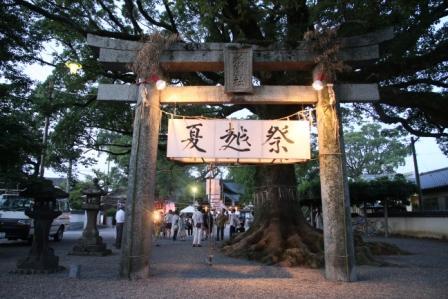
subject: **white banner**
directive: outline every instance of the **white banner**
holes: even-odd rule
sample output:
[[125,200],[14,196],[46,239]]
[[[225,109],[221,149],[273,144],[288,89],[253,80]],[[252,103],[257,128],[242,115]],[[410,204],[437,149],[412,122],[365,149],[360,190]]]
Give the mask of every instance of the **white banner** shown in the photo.
[[291,163],[302,162],[310,159],[310,129],[308,121],[270,120],[207,120],[185,119],[170,119],[168,127],[168,142],[167,157],[176,160],[192,163],[212,162],[233,163]]

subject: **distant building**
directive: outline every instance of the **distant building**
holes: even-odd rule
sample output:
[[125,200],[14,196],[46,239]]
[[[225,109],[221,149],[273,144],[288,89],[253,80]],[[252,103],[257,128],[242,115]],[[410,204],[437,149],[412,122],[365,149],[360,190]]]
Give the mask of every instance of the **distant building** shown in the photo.
[[220,210],[226,206],[228,207],[238,205],[240,198],[244,193],[244,187],[241,185],[233,182],[217,179],[206,179],[206,195],[209,200],[210,198],[210,204],[212,209]]
[[[118,189],[118,190],[111,192],[102,198],[103,210],[107,210],[111,208],[117,208],[118,204],[125,205],[127,198],[127,189],[123,188]],[[153,209],[156,210],[162,210],[165,214],[170,210],[174,211],[177,208],[172,198],[164,197],[157,197],[154,202]]]
[[[448,167],[440,169],[434,170],[422,173],[420,173],[420,183],[422,191],[422,202],[424,211],[448,211]],[[416,182],[414,173],[408,173],[404,175],[407,179],[415,183]]]
[[423,173],[420,174],[420,181],[422,192],[422,196],[423,210],[428,211],[448,211],[448,167]]
[[233,182],[226,181],[222,181],[222,186],[224,203],[228,206],[232,205],[233,206],[239,204],[240,198],[242,197],[240,196],[244,194],[244,186],[241,185]]
[[121,204],[125,204],[127,196],[127,189],[121,188],[120,189],[113,191],[102,197],[102,200],[103,210],[107,211],[107,210],[112,208],[116,209],[119,203]]

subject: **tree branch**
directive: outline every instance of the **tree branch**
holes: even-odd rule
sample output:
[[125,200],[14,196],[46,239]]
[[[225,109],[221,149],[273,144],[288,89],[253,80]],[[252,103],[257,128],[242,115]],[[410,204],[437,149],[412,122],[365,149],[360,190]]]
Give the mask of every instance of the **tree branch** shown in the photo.
[[418,55],[418,52],[415,56],[407,57],[402,57],[397,61],[392,61],[389,59],[381,63],[379,63],[368,68],[370,73],[371,72],[379,73],[379,80],[384,80],[388,79],[393,76],[414,75],[418,71],[426,69],[430,69],[439,63],[443,62],[448,60],[447,54],[448,52],[448,41],[446,40],[441,42],[431,51],[424,54]]
[[373,106],[378,115],[383,122],[389,124],[395,124],[399,123],[400,124],[409,132],[417,136],[426,137],[436,137],[434,138],[447,137],[448,133],[445,133],[442,131],[440,129],[438,133],[427,132],[415,129],[409,124],[408,120],[397,116],[391,116],[386,113],[383,107],[378,103],[374,103]]
[[14,0],[17,4],[30,10],[42,16],[52,20],[61,24],[65,26],[83,36],[86,37],[88,33],[89,33],[101,36],[110,37],[121,39],[130,40],[139,40],[140,38],[139,36],[131,35],[126,33],[120,32],[115,32],[104,30],[95,30],[85,29],[78,23],[71,19],[66,16],[60,15],[56,15],[43,9],[40,7],[28,2],[24,0]]
[[129,144],[122,144],[106,143],[99,143],[94,146],[96,146],[100,147],[104,146],[121,147],[125,148],[129,148],[133,145]]
[[81,1],[80,4],[83,8],[85,13],[84,16],[85,17],[89,20],[89,25],[90,25],[97,29],[97,30],[101,29],[99,25],[97,23],[92,17],[92,15],[95,15],[96,11],[91,9],[85,5],[85,3]]
[[176,25],[174,19],[173,15],[170,8],[169,9],[169,4],[167,0],[163,0],[164,5],[170,20],[171,26],[173,29],[173,33],[179,34],[177,33],[179,33]]
[[159,22],[152,18],[144,9],[142,4],[140,0],[137,0],[136,2],[139,11],[146,20],[152,24],[157,26],[160,27],[164,28],[169,31],[174,32],[175,32],[175,28],[172,27],[168,24],[161,22]]
[[110,10],[104,3],[102,0],[97,0],[97,1],[100,5],[106,12],[107,13],[110,20],[124,32],[126,32],[126,29],[122,23],[118,21],[118,20]]
[[83,103],[79,103],[77,102],[73,103],[73,106],[84,108],[88,106],[93,103],[96,99],[96,95],[89,97],[87,101]]
[[77,32],[83,35],[87,35],[87,34],[83,28],[78,24],[65,16],[62,16],[62,14],[54,14],[49,12],[44,9],[29,2],[22,0],[15,0],[16,3],[31,10],[32,11],[50,19],[66,25],[70,24],[72,29],[73,29]]
[[126,155],[131,153],[131,149],[128,150],[123,152],[114,152],[112,151],[99,148],[95,148],[95,150],[110,154],[111,155],[119,156],[122,155]]
[[30,59],[40,62],[40,63],[48,65],[53,67],[57,67],[57,65],[46,61],[38,57],[32,56],[28,56]]
[[448,127],[448,104],[447,106],[448,96],[434,92],[410,92],[401,90],[396,88],[385,87],[380,89],[380,94],[381,102],[392,106],[406,108],[417,108],[424,112],[427,116],[428,114],[432,123]]
[[407,81],[389,85],[391,87],[399,88],[403,88],[414,85],[421,84],[425,84],[432,85],[444,88],[448,88],[448,84],[438,80],[434,80],[429,78],[423,78],[421,79],[415,79]]
[[447,1],[442,1],[442,3],[440,6],[436,7],[430,13],[428,10],[428,6],[424,7],[420,7],[421,13],[419,16],[418,21],[414,22],[407,28],[403,28],[403,31],[392,40],[389,43],[391,48],[398,50],[400,56],[406,51],[414,47],[418,40],[428,29],[433,24],[440,21],[440,19],[446,16],[448,11],[447,8]]
[[[254,16],[252,11],[251,11],[248,3],[239,2],[235,0],[228,0],[225,5],[223,9],[223,16],[228,18],[227,22],[232,25],[232,32],[234,41],[240,37],[240,33],[244,33],[244,38],[250,40],[263,40],[263,35]],[[241,10],[237,9],[241,7]]]
[[125,0],[125,4],[126,10],[127,10],[129,15],[129,19],[130,19],[134,29],[134,32],[139,35],[142,35],[143,33],[142,29],[141,29],[136,20],[134,16],[134,4],[132,0]]
[[115,129],[107,127],[93,126],[86,126],[86,128],[95,129],[102,129],[117,133],[129,136],[132,136],[132,131],[128,131],[124,130]]

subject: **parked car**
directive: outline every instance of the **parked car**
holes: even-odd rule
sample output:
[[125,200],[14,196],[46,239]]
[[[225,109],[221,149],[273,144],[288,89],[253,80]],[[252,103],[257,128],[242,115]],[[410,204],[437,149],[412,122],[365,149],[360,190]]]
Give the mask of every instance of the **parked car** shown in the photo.
[[[33,200],[16,194],[2,194],[0,197],[0,239],[17,240],[19,239],[28,241],[30,243],[32,242],[34,231],[34,223],[32,219],[25,215],[25,209],[31,207]],[[58,210],[62,212],[60,216],[53,220],[50,230],[50,236],[56,241],[60,241],[63,239],[64,231],[68,228],[70,221],[70,209],[68,199],[57,199]]]

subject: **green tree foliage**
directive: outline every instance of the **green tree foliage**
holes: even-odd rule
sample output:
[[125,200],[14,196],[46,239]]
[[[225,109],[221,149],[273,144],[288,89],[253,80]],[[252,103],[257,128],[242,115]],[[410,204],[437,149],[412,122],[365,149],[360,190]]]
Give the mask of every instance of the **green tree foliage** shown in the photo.
[[72,189],[69,193],[69,201],[71,209],[76,210],[82,210],[83,195],[83,191],[91,185],[91,180],[90,182],[86,180],[87,181],[78,182],[74,185]]
[[236,183],[240,184],[240,185],[244,186],[244,192],[245,192],[242,196],[240,200],[240,204],[248,204],[251,202],[253,203],[252,195],[254,194],[255,189],[257,185],[255,179],[255,174],[256,168],[252,166],[248,167],[249,166],[238,166],[234,167],[229,167],[229,179]]
[[23,64],[34,62],[41,47],[42,33],[29,23],[27,17],[21,13],[20,7],[13,5],[1,5],[0,7],[1,18],[0,23],[0,132],[0,182],[7,187],[16,187],[17,183],[21,182],[29,175],[37,175],[38,163],[38,157],[40,153],[40,138],[39,127],[32,109],[32,105],[27,99],[32,82],[22,73]]
[[404,165],[406,156],[410,153],[410,148],[405,143],[401,137],[401,132],[396,129],[384,129],[378,124],[367,124],[356,130],[351,131],[344,134],[345,147],[347,166],[347,172],[349,177],[353,179],[359,179],[363,174],[380,175],[378,174],[392,173],[395,168],[399,166]]
[[38,167],[37,160],[40,153],[40,136],[37,125],[32,114],[24,109],[21,105],[18,108],[12,101],[2,101],[0,104],[0,129],[1,133],[0,144],[0,181],[8,187],[15,187],[17,183],[22,181],[28,175],[37,174]]
[[371,181],[362,181],[350,182],[350,187],[351,203],[355,205],[359,205],[366,202],[373,203],[376,201],[380,201],[384,203],[386,199],[391,206],[402,207],[409,204],[409,197],[416,192],[416,188],[415,184],[407,180],[401,175],[396,175],[391,179],[387,177],[380,177]]

